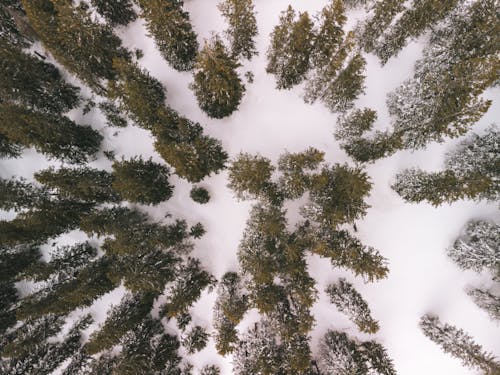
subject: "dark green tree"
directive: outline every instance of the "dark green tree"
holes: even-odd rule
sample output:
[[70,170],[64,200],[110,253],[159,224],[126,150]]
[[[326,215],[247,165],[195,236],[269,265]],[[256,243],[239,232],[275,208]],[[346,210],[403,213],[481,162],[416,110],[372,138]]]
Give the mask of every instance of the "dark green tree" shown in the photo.
[[121,115],[121,111],[115,105],[112,101],[107,101],[99,104],[99,108],[106,118],[107,122],[106,121],[107,126],[114,127],[127,127],[127,119]]
[[126,200],[133,202],[145,204],[154,205],[169,199],[173,193],[173,186],[169,183],[168,178],[170,174],[169,168],[163,165],[153,162],[151,159],[144,161],[141,157],[128,160],[117,161],[113,163],[113,171],[112,188],[116,191]]
[[203,367],[200,372],[200,375],[220,375],[220,369],[218,366],[214,365],[207,365]]
[[16,158],[20,156],[21,155],[22,147],[20,144],[13,143],[13,142],[9,140],[6,136],[0,133],[0,159],[3,158]]
[[91,3],[97,10],[106,20],[111,26],[122,25],[126,25],[131,22],[135,20],[137,16],[134,11],[133,6],[133,2],[129,0],[116,0],[112,1],[102,0],[91,0]]
[[18,179],[14,178],[10,179],[6,179],[0,178],[0,208],[4,210],[13,210],[18,211],[27,208],[31,208],[39,206],[44,202],[48,201],[50,198],[47,190],[29,183],[23,178]]
[[296,13],[290,5],[286,11],[281,12],[279,23],[273,30],[271,34],[271,44],[267,52],[267,57],[268,63],[266,69],[268,73],[275,75],[277,89],[289,89],[303,81],[310,67],[310,58],[314,40],[313,23],[307,12],[300,13],[296,20]]
[[118,305],[114,306],[108,314],[105,322],[95,331],[91,335],[89,341],[85,346],[86,353],[95,354],[111,347],[119,343],[120,339],[128,332],[133,329],[142,322],[145,317],[149,314],[156,296],[150,293],[140,293],[136,294],[126,294],[122,299]]
[[146,21],[146,26],[149,32],[153,37],[157,46],[165,60],[175,69],[181,71],[187,71],[192,69],[196,58],[198,47],[197,37],[192,27],[188,13],[183,10],[183,0],[136,0],[142,10],[142,15]]
[[188,332],[182,340],[182,344],[187,350],[189,354],[193,354],[202,350],[206,347],[209,338],[209,334],[207,332],[203,327],[199,326],[195,326]]
[[220,119],[231,115],[238,107],[241,101],[245,88],[236,70],[240,66],[235,58],[230,56],[221,40],[216,36],[205,43],[196,60],[194,76],[194,81],[191,86],[200,107],[209,117]]
[[74,163],[83,163],[87,161],[98,152],[102,137],[98,132],[94,130],[89,126],[78,125],[69,119],[59,115],[32,111],[13,104],[2,103],[0,106],[0,132],[6,136],[11,142],[22,145],[25,147],[33,147],[38,151],[50,157],[57,158]]
[[218,4],[218,8],[228,24],[228,28],[225,33],[230,43],[232,56],[236,58],[244,58],[250,60],[253,56],[258,54],[255,43],[255,38],[258,33],[256,18],[254,7],[252,0],[224,0]]
[[76,7],[70,2],[63,0],[42,0],[34,2],[26,0],[22,0],[22,4],[31,24],[44,45],[59,62],[98,93],[106,92],[102,80],[114,78],[113,59],[118,58],[129,59],[130,55],[128,51],[121,46],[121,41],[113,32],[110,26],[99,24],[93,21],[88,9],[82,6]]
[[46,169],[35,173],[35,179],[46,187],[54,191],[61,198],[85,201],[98,203],[109,202],[119,202],[121,199],[120,195],[112,189],[113,178],[112,174],[103,170],[93,169],[85,166],[78,168],[60,168],[56,170],[53,168]]
[[473,338],[462,330],[448,324],[443,324],[436,315],[427,314],[422,317],[420,321],[420,327],[425,335],[431,340],[441,347],[443,351],[450,354],[460,360],[465,367],[481,370],[486,374],[497,374],[500,370],[500,362],[497,361],[493,354],[484,351],[481,346],[474,342]]
[[23,51],[20,47],[11,45],[5,42],[0,39],[0,69],[4,72],[0,79],[0,99],[4,102],[15,104],[37,111],[58,114],[69,111],[80,103],[79,92],[79,88],[65,82],[57,68],[37,57]]
[[199,260],[194,258],[189,258],[179,268],[176,278],[171,285],[167,286],[167,302],[162,308],[161,313],[169,318],[175,317],[182,313],[186,312],[192,304],[198,300],[203,290],[208,287],[212,287],[216,281],[214,277],[210,273],[203,269]]
[[190,196],[192,200],[196,202],[201,204],[205,204],[209,202],[210,198],[210,194],[209,194],[208,190],[203,187],[198,186],[194,186],[190,191]]

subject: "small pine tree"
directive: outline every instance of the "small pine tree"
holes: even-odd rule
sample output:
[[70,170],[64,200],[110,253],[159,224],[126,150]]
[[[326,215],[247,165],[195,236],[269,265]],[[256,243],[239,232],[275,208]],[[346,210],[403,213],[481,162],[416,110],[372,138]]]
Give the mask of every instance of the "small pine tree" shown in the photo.
[[216,36],[211,41],[206,41],[204,46],[198,55],[195,66],[194,79],[191,88],[194,92],[200,107],[209,117],[220,119],[231,115],[238,107],[241,101],[245,88],[236,70],[240,66],[234,58],[229,56],[224,45],[220,39]]
[[127,119],[120,115],[120,111],[115,105],[112,101],[107,101],[99,104],[99,108],[105,116],[107,121],[107,126],[114,127],[127,127]]
[[296,20],[296,13],[290,5],[286,10],[281,13],[279,23],[273,30],[271,34],[271,44],[267,52],[268,63],[266,69],[268,73],[275,75],[276,81],[276,87],[279,89],[289,89],[303,81],[310,67],[310,58],[314,40],[313,23],[307,12],[300,13]]
[[157,46],[165,60],[175,69],[181,71],[187,71],[193,68],[198,49],[198,44],[196,35],[192,27],[188,13],[183,10],[183,0],[138,0],[137,2],[142,10],[142,15],[146,21],[146,26],[149,32],[153,37]]
[[209,335],[203,327],[199,326],[195,326],[189,331],[183,339],[182,344],[187,350],[189,354],[193,354],[202,350],[206,347],[208,341]]
[[150,159],[145,162],[141,157],[128,160],[117,161],[113,163],[113,179],[112,186],[123,198],[132,202],[154,205],[169,199],[173,193],[173,186],[169,183],[168,178],[170,174],[169,169],[165,166],[154,162]]
[[129,0],[116,0],[112,1],[102,0],[91,0],[91,3],[97,10],[106,20],[111,26],[122,25],[126,25],[131,22],[135,20],[137,16],[134,11],[133,7],[133,3]]
[[221,371],[219,367],[215,365],[206,365],[201,369],[200,374],[201,375],[220,375]]
[[486,311],[491,318],[495,320],[500,320],[500,297],[491,293],[490,291],[477,288],[473,288],[468,290],[467,289],[467,294],[472,298],[476,305]]
[[199,187],[195,186],[191,189],[190,194],[190,196],[192,200],[200,204],[204,204],[208,203],[210,199],[210,195],[207,189],[197,186]]
[[258,54],[255,43],[255,38],[258,33],[257,25],[254,7],[252,0],[224,0],[218,4],[218,8],[228,24],[228,28],[225,34],[229,41],[231,48],[231,56],[237,59],[241,57],[250,60],[253,56]]
[[348,316],[358,327],[360,331],[367,333],[376,333],[379,328],[378,322],[373,319],[368,305],[359,292],[357,292],[353,285],[342,278],[337,283],[329,285],[326,290],[331,302],[342,312]]
[[431,340],[440,346],[444,351],[461,360],[462,364],[468,368],[481,370],[488,374],[497,374],[500,370],[500,364],[491,353],[483,351],[482,347],[474,342],[473,338],[462,330],[448,324],[443,324],[437,316],[427,314],[422,317],[420,321],[420,326],[424,334]]

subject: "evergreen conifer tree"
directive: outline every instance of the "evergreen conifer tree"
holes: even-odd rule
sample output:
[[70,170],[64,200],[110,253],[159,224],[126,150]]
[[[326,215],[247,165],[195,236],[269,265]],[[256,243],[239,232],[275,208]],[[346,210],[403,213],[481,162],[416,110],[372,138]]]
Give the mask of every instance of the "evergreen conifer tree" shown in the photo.
[[240,64],[234,58],[230,56],[221,40],[217,36],[206,42],[204,46],[198,55],[195,66],[194,79],[191,88],[194,92],[200,107],[209,117],[220,119],[229,116],[238,108],[245,89],[240,79],[236,70]]
[[58,196],[62,198],[69,199],[100,203],[107,202],[119,202],[121,199],[120,195],[112,189],[113,175],[103,170],[93,169],[88,167],[72,168],[63,168],[56,170],[51,168],[35,173],[35,179],[46,187],[55,191]]
[[193,354],[202,350],[206,347],[209,336],[207,332],[203,327],[199,326],[195,326],[190,330],[182,340],[182,344],[187,350],[189,354]]
[[113,165],[113,176],[112,187],[125,199],[132,202],[154,205],[169,199],[173,193],[173,186],[169,183],[168,178],[170,174],[168,167],[154,162],[151,159],[144,161],[141,157],[128,160],[116,161]]
[[190,194],[191,199],[196,202],[200,204],[204,204],[208,203],[210,199],[210,195],[208,191],[208,190],[203,187],[196,187],[196,186],[191,189]]
[[11,141],[4,135],[0,133],[0,159],[5,158],[16,158],[20,156],[21,154],[22,146],[19,144],[14,143]]
[[47,190],[29,183],[24,179],[6,179],[0,178],[0,208],[4,210],[13,210],[18,211],[25,208],[31,208],[36,207],[49,200],[49,195]]
[[376,333],[379,328],[378,322],[373,319],[368,305],[359,292],[357,292],[353,285],[342,278],[337,283],[329,285],[326,290],[331,302],[342,312],[348,316],[358,327],[360,331],[367,333]]
[[281,13],[279,23],[273,30],[271,34],[271,44],[267,52],[268,63],[266,69],[268,73],[275,75],[276,81],[276,87],[279,89],[289,89],[303,81],[310,67],[310,58],[314,40],[313,23],[307,12],[300,13],[296,20],[296,13],[290,5],[286,10]]
[[149,32],[153,37],[157,46],[165,60],[175,69],[181,71],[187,71],[192,69],[196,58],[198,47],[197,37],[193,29],[187,12],[183,10],[183,0],[136,0],[142,10],[142,15],[146,21],[146,26]]
[[233,58],[244,58],[250,60],[254,55],[258,55],[255,43],[255,38],[258,32],[254,7],[252,0],[224,0],[218,4],[218,8],[228,24],[228,28],[226,34],[230,44],[231,54]]
[[443,351],[450,354],[460,360],[465,367],[481,370],[486,374],[497,374],[500,370],[500,364],[492,354],[484,351],[481,346],[474,342],[473,338],[462,330],[448,324],[443,324],[437,316],[427,314],[422,317],[420,321],[420,326],[423,332],[428,338],[441,347]]
[[200,375],[220,375],[220,369],[218,366],[214,365],[207,365],[203,367],[200,372]]
[[461,269],[469,269],[479,272],[489,268],[492,272],[496,272],[500,277],[500,250],[498,246],[500,242],[500,225],[483,221],[470,221],[465,229],[464,233],[455,240],[453,244],[448,250],[448,255]]
[[33,147],[38,151],[43,153],[50,157],[59,158],[72,163],[83,163],[87,161],[98,151],[102,137],[98,132],[94,130],[89,126],[78,125],[69,119],[59,115],[32,111],[13,104],[2,103],[0,106],[0,132],[6,136],[11,142],[22,145],[25,147]]
[[106,20],[111,26],[122,25],[126,25],[131,22],[135,20],[137,16],[134,11],[132,1],[128,0],[116,0],[112,1],[102,0],[91,0],[91,3],[97,10]]
[[489,291],[478,288],[472,288],[467,291],[467,293],[473,300],[476,305],[481,308],[487,312],[491,319],[500,320],[500,297],[494,294]]

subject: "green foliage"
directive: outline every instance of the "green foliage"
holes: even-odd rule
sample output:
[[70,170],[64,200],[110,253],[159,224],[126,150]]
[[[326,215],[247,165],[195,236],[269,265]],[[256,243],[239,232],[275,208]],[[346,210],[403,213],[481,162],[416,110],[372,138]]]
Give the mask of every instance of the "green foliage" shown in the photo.
[[189,14],[182,9],[183,5],[183,0],[136,0],[142,10],[142,15],[146,21],[146,27],[155,40],[156,45],[167,62],[175,69],[181,71],[192,70],[198,49],[197,39],[189,19]]
[[199,260],[194,258],[190,258],[179,268],[176,278],[168,288],[167,298],[167,302],[162,308],[161,313],[169,318],[175,317],[182,313],[185,313],[192,304],[198,300],[204,288],[213,286],[216,281],[213,276],[202,268]]
[[281,12],[279,23],[273,30],[271,34],[271,44],[267,52],[268,63],[266,69],[268,73],[275,75],[276,81],[276,87],[279,89],[289,89],[303,81],[310,67],[310,56],[312,51],[314,39],[313,23],[307,12],[299,13],[297,20],[296,13],[290,5],[286,11]]
[[286,153],[280,156],[278,163],[278,169],[282,174],[279,180],[279,186],[284,196],[289,199],[296,199],[301,197],[306,190],[310,188],[311,184],[312,175],[305,173],[315,171],[324,160],[324,153],[312,147],[305,151],[298,153]]
[[218,366],[214,365],[207,365],[203,367],[200,372],[200,375],[220,375],[220,369]]
[[0,159],[3,158],[16,158],[20,156],[21,155],[22,147],[21,145],[14,143],[2,134],[0,134]]
[[190,192],[190,196],[192,200],[200,204],[204,204],[208,203],[210,199],[210,195],[208,191],[208,190],[203,187],[198,186],[194,186],[191,190]]
[[44,189],[29,183],[23,179],[6,179],[0,178],[0,208],[4,210],[12,210],[19,211],[25,208],[32,208],[40,205],[45,201],[49,200],[48,192]]
[[462,330],[448,324],[443,324],[436,315],[427,314],[422,317],[420,321],[420,327],[425,335],[431,340],[442,348],[443,351],[450,354],[458,359],[460,359],[463,365],[471,369],[477,369],[482,371],[486,374],[497,374],[500,370],[500,364],[493,354],[484,351],[481,346],[474,342],[473,338]]
[[106,320],[100,328],[91,335],[89,341],[85,346],[86,353],[95,354],[105,349],[109,349],[120,341],[121,338],[129,331],[135,328],[149,313],[152,307],[154,301],[155,295],[150,293],[139,293],[133,295],[129,294],[124,296],[118,305],[113,307],[108,315]]
[[203,327],[199,326],[195,326],[190,330],[182,340],[182,344],[187,350],[189,354],[193,354],[202,350],[206,347],[209,338],[209,334],[207,332]]
[[191,227],[190,231],[190,235],[195,238],[201,238],[206,232],[206,231],[201,223],[198,223]]
[[126,25],[131,22],[138,18],[133,9],[133,5],[132,1],[128,0],[116,0],[112,1],[104,0],[91,0],[91,3],[97,10],[106,20],[111,26],[120,25]]
[[145,161],[140,157],[128,160],[116,161],[113,164],[113,176],[112,187],[125,199],[131,202],[153,205],[157,204],[169,199],[173,193],[173,186],[169,183],[168,178],[170,174],[168,167],[154,162],[150,159]]
[[229,56],[223,43],[218,37],[214,37],[211,41],[206,41],[204,46],[198,55],[195,66],[194,81],[190,87],[194,92],[200,107],[209,117],[220,119],[229,116],[238,108],[245,89],[240,79],[236,70],[239,65],[233,57]]
[[17,276],[23,272],[39,259],[41,255],[38,246],[32,245],[21,245],[8,247],[3,245],[0,249],[0,282],[8,282],[14,280],[16,280]]
[[118,58],[129,59],[129,52],[121,46],[121,40],[114,34],[109,26],[99,24],[93,21],[91,16],[85,7],[74,7],[72,3],[65,0],[42,0],[34,2],[26,0],[21,1],[32,26],[44,45],[59,62],[98,93],[105,91],[102,83],[103,79],[112,79],[116,76],[113,67],[113,59]]
[[224,0],[218,4],[218,8],[228,24],[228,28],[225,32],[230,44],[232,56],[236,58],[244,58],[250,60],[253,56],[258,54],[257,51],[254,38],[257,36],[258,32],[254,7],[252,0]]
[[337,164],[330,168],[324,167],[321,172],[313,177],[310,193],[310,198],[311,202],[304,208],[303,212],[305,216],[325,227],[334,228],[337,224],[352,223],[364,215],[368,206],[364,201],[371,189],[371,184],[366,173],[358,168],[352,168],[346,165]]
[[275,188],[271,181],[271,177],[274,170],[270,160],[264,157],[257,155],[253,156],[246,153],[240,153],[236,159],[234,160],[229,168],[229,182],[228,187],[234,191],[238,199],[254,199],[258,197],[269,196],[274,195]]
[[102,111],[106,118],[107,122],[106,121],[107,126],[114,127],[127,127],[127,120],[121,114],[120,110],[116,107],[112,101],[107,101],[99,104],[99,109]]
[[15,105],[4,103],[0,103],[0,132],[6,136],[11,142],[22,145],[25,147],[33,147],[38,151],[52,158],[59,158],[66,161],[74,163],[83,163],[88,161],[98,151],[102,137],[99,133],[88,126],[77,125],[68,118],[58,115],[32,111]]
[[12,104],[16,104],[37,111],[58,114],[69,111],[80,103],[79,92],[79,88],[69,84],[64,81],[58,69],[53,65],[43,61],[36,57],[23,51],[20,47],[11,45],[0,40],[0,69],[4,72],[0,79],[0,97],[3,102],[8,102]]
[[54,191],[61,198],[79,201],[100,203],[109,202],[119,202],[121,199],[120,195],[113,190],[111,186],[113,181],[113,177],[110,173],[103,170],[93,169],[85,166],[78,168],[61,168],[57,170],[51,168],[35,173],[35,179],[46,187]]

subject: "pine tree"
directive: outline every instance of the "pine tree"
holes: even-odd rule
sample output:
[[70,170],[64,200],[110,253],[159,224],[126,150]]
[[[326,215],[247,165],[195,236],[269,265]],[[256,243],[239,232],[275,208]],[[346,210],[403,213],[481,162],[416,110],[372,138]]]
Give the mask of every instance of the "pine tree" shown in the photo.
[[190,196],[192,200],[200,204],[204,204],[208,203],[210,199],[210,195],[208,191],[208,190],[203,187],[198,186],[194,186],[190,191]]
[[132,1],[128,0],[117,0],[113,1],[101,0],[91,0],[91,3],[97,10],[106,20],[111,26],[122,25],[126,25],[131,22],[135,20],[137,16],[134,11]]
[[368,4],[372,1],[370,0],[343,0],[344,2],[345,7],[348,9],[355,9]]
[[446,170],[431,173],[416,169],[407,169],[396,176],[396,182],[391,186],[403,199],[409,202],[420,202],[424,200],[436,206],[446,202],[450,203],[465,198],[478,200],[483,199],[494,201],[498,199],[500,189],[498,185],[498,145],[499,133],[497,127],[491,126],[482,137],[474,134],[464,141],[453,151],[446,155],[445,164]]
[[[14,305],[18,302],[19,298],[17,291],[13,282],[8,282],[0,281],[0,335],[3,335],[6,330],[17,323]],[[2,350],[2,345],[0,342],[0,350]],[[4,341],[1,338],[0,341]]]
[[127,160],[117,161],[113,163],[113,176],[112,187],[125,199],[131,202],[153,205],[157,204],[169,199],[173,193],[173,186],[169,183],[168,178],[170,174],[168,167],[154,162],[150,159],[145,161],[140,157]]
[[324,167],[319,174],[315,175],[312,180],[310,192],[310,203],[304,207],[303,214],[308,218],[324,226],[332,228],[339,224],[348,223],[352,223],[363,216],[369,206],[364,202],[364,198],[368,195],[371,189],[371,184],[366,173],[361,168],[352,168],[346,165],[335,164],[333,167]]
[[97,203],[110,202],[119,202],[121,199],[120,195],[112,189],[113,176],[110,173],[103,170],[93,169],[88,167],[72,168],[63,168],[57,170],[50,168],[35,173],[35,179],[46,187],[55,191],[58,196],[67,199],[71,199]]
[[122,109],[136,122],[142,127],[152,131],[156,139],[155,144],[155,149],[164,159],[168,163],[175,168],[175,173],[191,182],[198,182],[206,176],[223,169],[227,156],[219,141],[204,135],[201,125],[186,119],[170,108],[164,106],[165,94],[160,82],[153,78],[146,72],[124,60],[115,60],[114,67],[119,75],[119,80],[110,82],[109,89],[111,97],[120,101]]
[[160,321],[146,317],[136,328],[125,336],[122,341],[123,348],[121,354],[118,358],[116,368],[113,373],[126,375],[147,374],[157,374],[161,373],[177,375],[181,375],[180,364],[181,358],[178,353],[178,349],[180,345],[177,337],[166,334]]
[[142,15],[146,21],[146,26],[149,32],[153,37],[157,46],[165,60],[175,69],[181,71],[187,71],[192,69],[196,58],[198,47],[197,38],[195,33],[192,28],[188,13],[183,10],[183,0],[138,0],[137,2],[142,10]]
[[89,306],[99,297],[115,288],[117,285],[112,283],[107,276],[107,272],[109,268],[109,261],[105,256],[95,261],[90,263],[85,267],[80,270],[76,277],[68,281],[49,287],[49,290],[42,290],[23,300],[17,312],[18,319],[24,319],[30,317],[36,318],[48,313],[61,314],[67,313],[79,307]]
[[220,369],[218,366],[214,365],[207,365],[203,367],[200,372],[200,375],[220,375]]
[[198,55],[195,66],[194,81],[191,86],[200,107],[209,117],[220,119],[229,116],[238,108],[245,89],[240,79],[236,70],[240,66],[236,59],[230,56],[221,40],[216,36],[209,41],[205,41],[204,46]]
[[405,0],[377,0],[368,7],[371,15],[368,19],[359,25],[356,33],[359,46],[367,53],[373,52],[377,44],[377,41],[391,23],[398,13],[404,10],[404,6]]
[[281,12],[279,23],[273,30],[271,34],[271,44],[267,52],[268,63],[266,69],[267,72],[275,75],[276,81],[276,87],[279,89],[289,89],[303,81],[310,67],[310,58],[314,40],[313,23],[307,12],[299,13],[297,20],[296,13],[290,5],[286,11]]
[[86,242],[70,246],[65,246],[57,248],[50,252],[50,260],[46,262],[39,261],[32,264],[21,273],[22,278],[35,281],[45,281],[51,284],[57,284],[74,278],[78,272],[90,262],[97,254],[97,249]]
[[4,135],[0,133],[0,159],[5,158],[16,158],[20,156],[22,150],[22,146],[11,141]]
[[480,273],[483,269],[488,269],[500,275],[500,249],[497,247],[500,242],[500,225],[483,221],[470,221],[465,229],[464,233],[455,240],[453,244],[448,250],[448,255],[461,269],[470,269]]
[[11,142],[22,145],[25,147],[33,147],[38,151],[43,153],[50,157],[59,158],[72,163],[84,163],[97,153],[102,137],[98,132],[94,130],[89,126],[78,125],[69,119],[59,115],[37,112],[32,111],[15,105],[3,103],[0,106],[0,132],[6,136]]
[[0,79],[0,97],[3,102],[7,102],[28,108],[37,111],[58,114],[69,111],[80,103],[79,92],[79,88],[65,82],[62,77],[58,69],[54,66],[34,56],[23,51],[20,47],[8,44],[0,40],[0,68],[4,73]]
[[182,313],[186,312],[192,304],[196,302],[205,288],[211,288],[217,280],[208,272],[202,268],[199,260],[194,258],[189,258],[186,262],[180,266],[175,281],[168,287],[167,298],[167,302],[162,309],[162,314],[169,318],[175,317]]
[[238,339],[235,327],[240,322],[248,308],[248,297],[244,292],[244,287],[240,276],[234,272],[229,272],[224,274],[219,284],[217,291],[217,299],[215,303],[213,324],[216,331],[215,340],[217,349],[220,355],[225,355],[233,351]]
[[86,352],[90,354],[95,354],[105,349],[109,349],[120,341],[121,338],[129,331],[135,328],[150,312],[154,301],[155,295],[150,293],[140,293],[136,294],[126,294],[122,299],[118,305],[114,306],[108,314],[105,322],[99,327],[97,331],[94,331],[85,347]]
[[462,330],[448,324],[443,324],[437,316],[427,314],[422,317],[420,321],[420,326],[424,334],[431,340],[440,346],[444,351],[461,360],[462,364],[468,368],[481,370],[488,374],[497,374],[500,370],[500,364],[491,353],[483,351],[482,347],[474,342],[473,338]]
[[496,47],[500,41],[498,35],[498,28],[488,26],[496,24],[495,1],[472,2],[452,12],[445,22],[432,33],[429,45],[424,49],[423,58],[417,61],[413,78],[406,81],[389,95],[387,101],[389,112],[393,118],[394,133],[402,138],[402,147],[415,149],[424,147],[430,141],[442,142],[445,137],[457,137],[463,134],[482,117],[491,105],[491,101],[481,98],[481,94],[497,80],[497,72],[500,65]]
[[259,155],[252,155],[245,153],[240,153],[229,168],[229,182],[228,187],[234,191],[237,198],[242,200],[249,199],[254,199],[265,196],[274,196],[276,189],[271,181],[271,177],[274,170],[270,160]]
[[2,245],[0,248],[0,282],[8,282],[13,280],[17,280],[20,275],[34,263],[38,261],[41,255],[38,245],[26,245],[8,246]]
[[8,180],[6,179],[0,178],[0,208],[4,210],[12,210],[19,211],[26,208],[32,208],[40,205],[45,201],[49,200],[48,190],[29,183],[24,178],[17,179],[13,178]]
[[344,5],[342,0],[333,0],[321,11],[319,29],[315,38],[311,59],[314,69],[307,82],[304,101],[311,104],[320,99],[332,112],[339,111],[343,112],[352,107],[354,99],[363,92],[363,84],[364,78],[362,74],[366,63],[363,57],[358,53],[352,53],[355,47],[353,32],[349,33],[344,37],[343,27],[346,21]]
[[495,320],[500,320],[500,297],[491,293],[490,291],[477,288],[473,288],[468,290],[467,289],[467,294],[471,297],[476,305],[486,311],[491,318]]
[[360,331],[367,333],[376,333],[379,328],[378,322],[373,319],[368,305],[359,292],[357,292],[353,285],[342,278],[337,283],[329,285],[326,290],[331,302],[337,307],[337,309],[347,315],[358,327]]
[[59,62],[98,93],[104,93],[103,79],[112,79],[116,76],[113,67],[113,59],[118,58],[129,59],[130,53],[121,46],[121,40],[114,34],[109,26],[99,24],[93,21],[87,9],[81,6],[75,8],[71,2],[59,0],[42,0],[34,2],[26,0],[22,0],[22,4],[31,24],[44,45]]
[[207,332],[203,327],[199,326],[195,326],[190,330],[182,340],[182,344],[187,350],[189,354],[193,354],[202,350],[206,347],[209,336]]
[[121,115],[121,111],[115,105],[112,101],[107,101],[99,104],[99,108],[105,116],[107,121],[105,125],[112,127],[126,127],[128,124],[126,118]]
[[224,0],[218,4],[218,8],[228,24],[228,28],[225,33],[229,41],[231,48],[231,54],[235,59],[244,58],[250,60],[253,56],[258,54],[255,43],[255,38],[258,33],[256,18],[254,7],[252,0]]
[[0,5],[0,44],[3,44],[5,42],[9,44],[24,48],[29,46],[30,39],[26,33],[22,33],[19,26],[14,18],[13,14],[17,14],[20,10],[19,7],[14,4],[10,4],[5,2]]
[[374,341],[362,342],[360,343],[349,338],[345,333],[336,331],[328,330],[321,341],[319,363],[322,370],[328,374],[349,375],[353,374],[368,375],[395,375],[396,373],[391,360],[382,346]]
[[382,35],[381,39],[375,47],[374,51],[381,60],[384,65],[392,56],[396,56],[401,49],[405,47],[409,40],[416,39],[428,29],[445,18],[458,4],[459,0],[414,0],[408,8],[404,10],[399,19]]
[[296,199],[301,197],[310,187],[312,178],[313,178],[311,172],[315,171],[324,160],[324,153],[312,147],[305,151],[298,153],[286,153],[280,156],[278,163],[278,170],[282,175],[279,180],[279,188],[283,193],[284,196],[289,199]]

